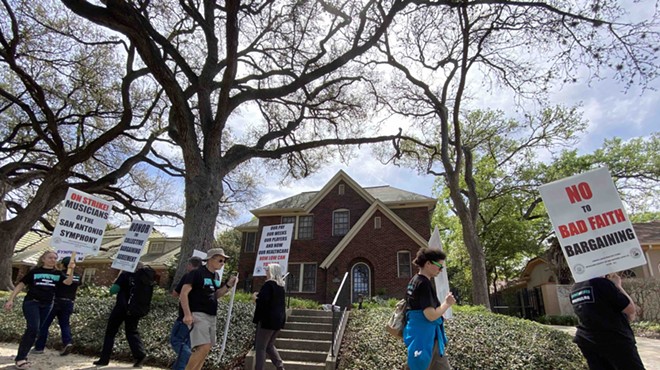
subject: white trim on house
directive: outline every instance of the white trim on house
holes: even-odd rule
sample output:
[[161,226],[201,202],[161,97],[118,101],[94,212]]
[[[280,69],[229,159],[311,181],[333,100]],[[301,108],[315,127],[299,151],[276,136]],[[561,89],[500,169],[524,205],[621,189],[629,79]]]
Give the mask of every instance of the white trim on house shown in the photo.
[[372,196],[342,170],[339,170],[337,174],[329,181],[326,184],[311,200],[307,202],[304,209],[306,213],[310,213],[317,204],[329,194],[332,189],[342,181],[343,181],[348,185],[362,197],[364,198],[367,203],[372,204],[376,199]]

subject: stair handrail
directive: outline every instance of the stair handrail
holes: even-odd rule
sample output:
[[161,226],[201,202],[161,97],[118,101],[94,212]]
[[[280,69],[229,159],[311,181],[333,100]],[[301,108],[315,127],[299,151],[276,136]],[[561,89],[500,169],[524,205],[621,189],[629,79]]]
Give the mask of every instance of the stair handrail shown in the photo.
[[[344,288],[349,286],[346,282],[348,278],[348,272],[346,272],[331,305],[332,319],[332,340],[331,351],[332,357],[336,357],[337,346],[338,342],[337,337],[340,332],[336,321],[342,322],[347,309],[350,304],[350,298],[346,299],[348,296],[348,291]],[[335,316],[339,314],[339,318]]]

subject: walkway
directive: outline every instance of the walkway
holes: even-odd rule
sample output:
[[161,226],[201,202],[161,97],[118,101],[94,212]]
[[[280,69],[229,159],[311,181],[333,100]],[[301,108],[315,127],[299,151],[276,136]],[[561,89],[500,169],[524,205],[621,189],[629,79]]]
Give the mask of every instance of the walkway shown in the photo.
[[[636,337],[638,351],[647,370],[660,370],[660,339],[652,339],[640,337]],[[548,325],[551,327],[574,336],[576,328],[571,326],[562,326]]]

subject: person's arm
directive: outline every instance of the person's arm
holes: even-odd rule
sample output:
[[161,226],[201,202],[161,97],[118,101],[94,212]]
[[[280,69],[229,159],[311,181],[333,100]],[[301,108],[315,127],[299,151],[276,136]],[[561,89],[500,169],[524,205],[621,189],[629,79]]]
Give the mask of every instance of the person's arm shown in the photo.
[[25,286],[24,282],[19,282],[15,287],[10,296],[8,300],[4,305],[4,309],[8,311],[12,309],[13,307],[13,302],[14,298],[18,295],[19,291],[20,293]]
[[228,281],[217,290],[215,292],[215,298],[218,299],[223,296],[227,294],[231,289],[233,289],[234,285],[238,283],[238,277],[236,276],[232,276],[232,277],[228,279]]
[[612,281],[617,288],[622,294],[628,298],[629,303],[622,311],[627,317],[630,322],[634,321],[636,318],[637,311],[633,300],[625,290],[622,286],[621,277],[617,274],[612,274],[607,277]]
[[190,310],[189,299],[189,294],[192,289],[192,284],[184,284],[179,295],[179,300],[184,314],[183,321],[185,325],[191,326],[194,320],[192,314]]
[[434,321],[441,317],[452,305],[456,303],[456,301],[451,291],[446,297],[442,304],[436,308],[431,307],[427,307],[423,312],[425,317],[430,321]]

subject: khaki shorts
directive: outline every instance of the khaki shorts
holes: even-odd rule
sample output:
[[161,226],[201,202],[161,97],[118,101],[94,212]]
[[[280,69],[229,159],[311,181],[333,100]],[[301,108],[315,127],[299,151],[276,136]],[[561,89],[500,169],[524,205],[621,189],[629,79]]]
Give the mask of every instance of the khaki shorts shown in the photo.
[[216,341],[216,316],[207,314],[202,312],[192,312],[192,314],[194,319],[193,326],[190,332],[190,343],[192,349],[200,345],[208,344],[215,345]]

